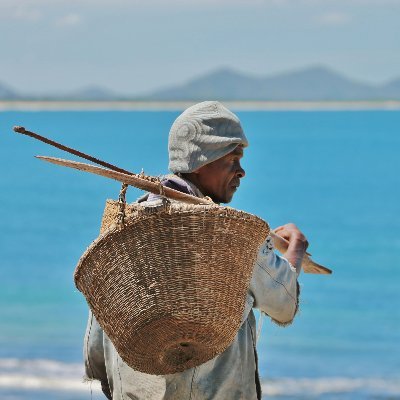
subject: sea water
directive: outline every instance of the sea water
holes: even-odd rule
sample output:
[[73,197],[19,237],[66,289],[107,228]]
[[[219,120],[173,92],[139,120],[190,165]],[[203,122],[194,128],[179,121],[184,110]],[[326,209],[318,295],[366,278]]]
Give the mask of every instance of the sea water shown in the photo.
[[[264,317],[258,347],[264,396],[270,399],[400,399],[400,111],[249,111],[237,112],[250,142],[243,160],[246,175],[231,205],[264,218],[273,227],[294,221],[308,237],[314,259],[334,270],[333,276],[301,274],[300,311],[292,325],[285,328],[278,327]],[[103,399],[96,385],[82,384],[82,342],[87,316],[87,307],[83,297],[74,286],[72,274],[80,255],[97,235],[106,198],[117,198],[120,185],[112,180],[45,163],[34,158],[37,154],[76,159],[69,155],[30,138],[12,133],[12,125],[19,125],[129,170],[156,175],[167,173],[167,143],[169,126],[180,112],[164,111],[82,112],[1,112],[0,117],[0,366],[0,399],[5,400],[36,399]],[[141,192],[130,187],[127,200],[133,201]]]

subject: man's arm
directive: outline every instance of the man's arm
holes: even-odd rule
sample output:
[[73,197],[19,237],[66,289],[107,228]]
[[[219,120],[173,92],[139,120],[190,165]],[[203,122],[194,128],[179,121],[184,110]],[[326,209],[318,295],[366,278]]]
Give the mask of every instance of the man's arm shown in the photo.
[[304,236],[294,224],[288,224],[278,228],[277,233],[289,241],[289,247],[282,257],[278,256],[273,250],[273,245],[272,238],[269,236],[259,250],[253,272],[253,276],[250,286],[250,292],[254,299],[254,307],[259,309],[267,314],[276,322],[281,325],[286,325],[291,323],[297,311],[298,307],[299,286],[297,280],[298,275],[301,269],[301,262],[307,247],[307,241]]

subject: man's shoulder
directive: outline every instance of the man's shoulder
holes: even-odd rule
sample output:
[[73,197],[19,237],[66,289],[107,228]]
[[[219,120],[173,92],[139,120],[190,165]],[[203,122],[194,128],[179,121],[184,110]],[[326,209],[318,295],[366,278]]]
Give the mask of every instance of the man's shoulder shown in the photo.
[[161,184],[166,187],[188,194],[192,195],[196,195],[195,194],[190,185],[186,180],[176,175],[167,175],[161,180]]
[[[173,174],[169,174],[164,176],[160,178],[160,182],[162,186],[167,187],[180,192],[198,197],[202,197],[200,192],[192,183],[181,177],[177,175]],[[151,202],[162,199],[162,195],[151,193],[147,193],[141,197],[136,201],[139,203],[147,202]]]

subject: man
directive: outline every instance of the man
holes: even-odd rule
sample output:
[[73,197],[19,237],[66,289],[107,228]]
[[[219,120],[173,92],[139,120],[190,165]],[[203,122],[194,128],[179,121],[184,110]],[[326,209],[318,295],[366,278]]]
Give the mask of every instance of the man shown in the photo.
[[[269,315],[277,324],[284,325],[291,323],[297,311],[299,290],[297,278],[301,268],[301,262],[308,244],[303,234],[291,223],[278,228],[276,232],[289,241],[289,246],[282,258],[274,253],[272,241],[269,236],[259,250],[246,300],[241,326],[233,342],[225,351],[206,363],[179,373],[163,376],[148,375],[134,370],[124,363],[92,314],[90,313],[84,348],[86,373],[88,378],[101,380],[104,394],[110,399],[117,400],[133,399],[138,400],[261,400],[261,388],[258,374],[255,331],[256,325],[252,307],[257,308]],[[169,139],[169,168],[173,173],[162,181],[163,185],[199,197],[209,196],[215,203],[229,203],[246,173],[240,165],[248,142],[237,117],[218,102],[203,102],[189,108],[177,118],[171,128]],[[144,205],[160,200],[158,196],[150,194],[138,200]]]

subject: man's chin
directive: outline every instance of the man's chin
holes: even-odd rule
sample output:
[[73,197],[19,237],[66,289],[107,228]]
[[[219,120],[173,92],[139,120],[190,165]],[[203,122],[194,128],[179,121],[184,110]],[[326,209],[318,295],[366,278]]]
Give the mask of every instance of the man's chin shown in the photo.
[[223,200],[219,202],[222,203],[226,204],[231,202],[233,198],[234,193],[233,193],[230,195],[225,196]]
[[219,204],[224,203],[224,204],[229,203],[231,202],[234,195],[236,191],[236,189],[233,190],[229,191],[226,192],[226,193],[219,195],[213,194],[215,195],[210,196],[213,201],[214,202]]

